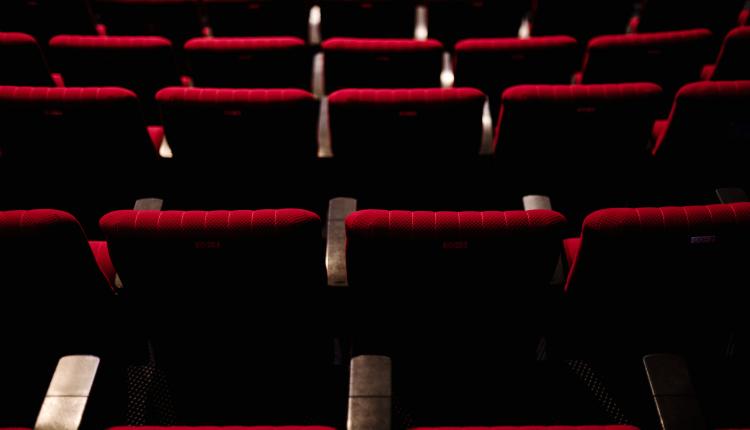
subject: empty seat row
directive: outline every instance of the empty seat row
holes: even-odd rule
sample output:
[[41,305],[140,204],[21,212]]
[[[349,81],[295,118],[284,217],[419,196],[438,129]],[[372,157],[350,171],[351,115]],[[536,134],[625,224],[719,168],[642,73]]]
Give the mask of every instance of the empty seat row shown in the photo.
[[[3,205],[36,205],[52,202],[67,209],[76,198],[84,198],[85,205],[102,205],[89,215],[96,218],[103,208],[127,208],[142,193],[162,193],[159,177],[182,182],[159,162],[157,153],[165,136],[173,152],[172,164],[190,179],[198,168],[210,178],[221,172],[237,172],[239,176],[223,181],[225,192],[215,192],[218,201],[230,196],[226,183],[288,173],[310,177],[305,198],[316,207],[332,193],[378,196],[386,202],[402,194],[423,194],[425,201],[448,201],[451,193],[485,208],[496,195],[547,194],[559,199],[566,213],[582,215],[598,207],[633,204],[665,188],[693,195],[691,201],[704,202],[717,186],[747,186],[748,99],[750,89],[747,81],[693,83],[680,90],[668,121],[657,121],[663,94],[656,84],[546,85],[514,86],[504,93],[490,158],[481,157],[485,95],[475,89],[351,89],[334,92],[328,100],[328,116],[333,163],[317,159],[319,104],[309,92],[293,89],[264,90],[167,88],[157,94],[165,126],[146,128],[135,94],[121,88],[58,88],[0,87],[0,124],[5,133],[0,150],[3,175],[23,174],[35,179],[3,188]],[[184,189],[208,187],[193,180],[178,185]],[[259,201],[258,190],[243,190],[239,194]],[[105,194],[95,191],[96,187],[107,187]]]
[[[145,104],[149,123],[159,123],[159,116],[153,95],[161,88],[178,85],[187,78],[180,77],[170,42],[160,37],[135,37],[55,36],[50,43],[51,67],[60,75],[51,75],[39,49],[29,36],[16,33],[0,33],[0,50],[9,63],[0,70],[0,83],[18,85],[49,85],[65,83],[70,86],[118,85],[135,91]],[[684,84],[702,79],[729,80],[749,78],[743,67],[748,29],[739,28],[730,32],[718,57],[711,59],[709,52],[710,33],[706,30],[600,37],[590,41],[581,71],[575,75],[579,83],[656,82],[671,96]],[[199,38],[188,41],[185,46],[192,82],[199,87],[255,88],[310,88],[312,80],[312,54],[301,39],[289,37],[275,38]],[[489,95],[494,117],[503,91],[516,84],[565,84],[579,68],[576,40],[565,35],[525,39],[469,39],[457,43],[454,65],[456,86],[477,87]],[[323,42],[325,83],[328,93],[343,88],[396,88],[437,87],[441,86],[442,44],[434,40],[421,41],[397,39],[355,39],[335,38]]]
[[[58,322],[60,313],[79,316],[90,325],[90,315],[78,312],[91,309],[113,329],[123,322],[129,337],[89,338],[87,331],[53,332],[56,342],[31,342],[37,349],[2,355],[2,369],[25,370],[9,387],[26,387],[31,396],[9,396],[0,421],[29,426],[28,403],[35,404],[33,390],[57,357],[66,351],[103,353],[105,363],[128,364],[113,351],[95,351],[102,346],[127,342],[130,348],[148,345],[154,365],[166,375],[174,406],[172,420],[181,425],[254,423],[340,426],[345,416],[346,376],[333,351],[334,327],[345,327],[355,338],[354,354],[377,351],[393,359],[393,393],[406,417],[393,427],[579,422],[617,422],[589,410],[592,394],[578,391],[571,375],[536,359],[541,337],[558,342],[553,360],[639,357],[654,350],[722,355],[723,351],[702,348],[733,329],[744,330],[746,322],[735,313],[726,311],[720,322],[700,309],[734,309],[743,293],[743,264],[750,251],[750,203],[685,207],[605,209],[586,218],[580,238],[562,242],[565,217],[550,210],[461,212],[360,210],[345,220],[347,269],[353,309],[332,309],[326,301],[320,218],[314,213],[296,209],[241,211],[115,211],[100,219],[107,243],[88,243],[74,217],[52,210],[0,212],[0,252],[5,285],[16,286],[21,278],[25,288],[9,288],[7,301],[14,306],[1,317],[16,322],[29,307],[40,310],[38,326]],[[549,286],[563,248],[567,273],[562,304],[550,300],[559,290]],[[117,320],[112,312],[111,280],[117,278],[118,300],[132,318]],[[122,396],[110,395],[125,386],[109,387],[109,400],[125,402]],[[631,312],[638,312],[646,327],[632,324]],[[5,340],[15,348],[28,332]],[[106,425],[118,424],[123,417],[107,416]],[[166,391],[150,401],[166,402]],[[647,427],[657,423],[638,419],[634,422]],[[430,384],[439,374],[442,384]],[[285,324],[268,324],[283,318]]]

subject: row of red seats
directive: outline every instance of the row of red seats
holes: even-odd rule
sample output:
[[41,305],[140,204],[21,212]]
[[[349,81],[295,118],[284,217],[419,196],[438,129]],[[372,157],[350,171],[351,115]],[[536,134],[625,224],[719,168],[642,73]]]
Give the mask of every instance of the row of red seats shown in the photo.
[[[668,151],[701,151],[733,142],[727,149],[747,138],[746,120],[750,83],[745,81],[691,83],[680,90],[668,120],[657,121],[656,106],[663,92],[657,85],[644,83],[563,86],[555,85],[521,85],[505,91],[494,144],[498,156],[515,160],[519,150],[563,155],[577,147],[582,151],[600,150],[611,154],[606,158],[619,159],[622,150],[631,154],[627,159],[638,159],[651,146],[653,154],[660,156]],[[0,87],[0,121],[3,125],[2,159],[6,162],[26,160],[89,160],[104,164],[121,164],[154,158],[164,132],[144,124],[136,95],[129,91],[112,87],[76,88]],[[177,160],[218,160],[223,157],[249,159],[316,159],[317,152],[318,103],[310,93],[293,89],[209,89],[174,87],[161,90],[157,95],[164,119],[164,130]],[[352,158],[413,156],[420,157],[478,157],[482,131],[482,112],[485,95],[473,88],[447,89],[350,89],[337,91],[329,97],[331,139],[335,157]],[[549,145],[543,152],[537,145]],[[608,145],[595,145],[600,139]]]
[[[409,417],[394,428],[515,424],[631,423],[654,429],[658,422],[634,412],[620,388],[638,388],[645,378],[629,372],[585,395],[548,363],[573,359],[596,363],[602,356],[620,363],[654,352],[690,352],[722,364],[728,334],[741,334],[746,324],[741,312],[746,262],[750,252],[750,203],[720,205],[602,210],[587,217],[580,237],[562,241],[565,218],[555,211],[425,212],[366,210],[350,213],[345,220],[347,280],[353,297],[343,310],[326,304],[322,225],[317,214],[297,209],[241,211],[117,211],[100,219],[107,242],[88,242],[74,216],[52,209],[0,212],[0,264],[7,309],[0,315],[9,352],[0,356],[4,378],[0,424],[30,427],[29,405],[38,405],[52,364],[63,353],[99,354],[107,377],[100,387],[106,402],[92,405],[98,429],[126,422],[151,424],[154,416],[120,415],[114,410],[125,409],[126,397],[117,390],[131,390],[129,407],[141,411],[145,402],[175,413],[167,419],[178,425],[256,424],[341,426],[346,412],[346,378],[334,357],[333,338],[354,337],[353,356],[379,351],[393,361],[393,383],[375,378],[380,391],[353,388],[349,411],[374,398],[393,403]],[[630,418],[591,413],[585,401],[617,399]],[[144,398],[133,390],[134,375],[147,364]],[[547,360],[537,360],[542,336],[552,343]],[[553,281],[561,251],[567,280]],[[390,404],[367,419],[390,420]],[[16,331],[33,308],[35,323]],[[749,417],[741,408],[733,425],[745,424]],[[742,391],[708,393],[742,396]],[[590,368],[585,383],[598,377]],[[153,391],[166,381],[169,390]],[[353,429],[368,423],[349,421]],[[129,384],[116,384],[118,374]]]
[[[426,3],[429,16],[429,32],[436,38],[450,44],[467,37],[516,36],[523,17],[529,12],[532,35],[568,34],[583,42],[597,35],[624,33],[627,26],[632,31],[645,32],[707,28],[721,37],[736,24],[745,0],[725,0],[719,3],[708,1],[693,1],[688,4],[674,0],[622,0],[603,2],[592,0],[517,0],[513,1],[465,0],[317,0],[276,1],[272,0],[204,0],[182,1],[158,0],[97,0],[89,4],[89,0],[5,0],[0,11],[0,30],[29,32],[45,40],[53,34],[97,34],[95,14],[106,27],[97,31],[115,35],[165,35],[180,45],[189,38],[212,33],[218,36],[273,35],[290,35],[306,38],[308,30],[308,16],[312,4],[321,4],[321,30],[324,38],[335,36],[364,37],[413,37],[415,30],[415,4]],[[637,8],[637,18],[632,18]]]
[[[686,192],[747,184],[750,82],[742,81],[691,83],[679,92],[668,121],[658,121],[663,92],[657,85],[644,83],[559,86],[531,85],[513,87],[505,92],[490,157],[481,156],[485,95],[473,88],[377,90],[340,90],[328,97],[328,117],[333,160],[317,159],[320,102],[303,90],[204,89],[175,87],[162,90],[157,94],[164,120],[164,127],[146,127],[135,93],[119,88],[68,88],[0,87],[0,125],[5,136],[0,143],[2,174],[15,184],[2,189],[4,206],[37,207],[51,201],[67,209],[77,197],[89,202],[115,201],[109,208],[129,207],[136,198],[163,194],[160,178],[177,181],[190,197],[203,188],[213,192],[219,201],[231,193],[225,184],[276,177],[275,186],[288,181],[297,184],[278,196],[300,191],[299,177],[312,188],[304,198],[314,209],[333,195],[375,196],[386,202],[406,186],[417,186],[416,194],[437,193],[436,200],[447,201],[448,191],[479,202],[498,194],[497,184],[514,197],[532,193],[562,195],[562,201],[595,201],[590,192],[611,200],[603,206],[632,204],[662,186]],[[158,151],[165,137],[175,156],[170,164],[159,160]],[[101,208],[86,210],[94,220],[103,213]],[[237,172],[236,177],[219,180],[226,171]],[[496,203],[484,202],[473,207],[493,207]],[[183,170],[179,176],[168,172],[173,167]],[[330,175],[330,184],[314,183]],[[478,183],[475,174],[489,175]],[[41,183],[30,189],[31,178]],[[30,179],[18,183],[17,174]]]
[[[705,30],[621,36],[602,36],[589,42],[583,65],[576,77],[576,83],[653,82],[659,84],[671,98],[683,84],[700,80],[733,80],[750,79],[744,59],[749,46],[750,32],[749,28],[738,28],[729,33],[716,59],[710,57],[709,41],[711,34]],[[135,91],[146,105],[150,123],[160,122],[153,96],[159,89],[180,84],[180,78],[169,41],[156,37],[55,36],[50,43],[50,57],[53,70],[60,73],[66,84],[72,86],[121,86]],[[198,87],[250,88],[310,88],[312,79],[312,57],[303,40],[294,38],[201,38],[188,41],[184,46],[192,81]],[[508,87],[519,84],[564,84],[569,82],[580,65],[576,41],[566,35],[525,39],[469,39],[457,43],[454,65],[456,86],[477,87],[488,94],[495,114],[502,92]],[[440,86],[443,47],[439,42],[377,39],[330,39],[322,44],[325,55],[325,84],[329,92],[344,88],[408,88]],[[54,85],[42,54],[30,36],[14,33],[0,33],[0,51],[8,63],[0,69],[0,85]]]

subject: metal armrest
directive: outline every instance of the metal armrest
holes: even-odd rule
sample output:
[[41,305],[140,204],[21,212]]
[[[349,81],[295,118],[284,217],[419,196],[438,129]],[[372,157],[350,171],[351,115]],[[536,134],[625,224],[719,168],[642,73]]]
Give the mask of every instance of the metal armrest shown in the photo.
[[[543,195],[527,195],[523,197],[523,202],[524,210],[552,210],[551,200],[549,196]],[[565,276],[563,267],[562,258],[560,258],[549,284],[557,287],[563,285],[565,280]]]
[[344,221],[348,215],[355,211],[357,207],[357,199],[341,197],[329,200],[327,227],[326,263],[328,282],[328,286],[340,287],[344,287],[348,286],[346,262],[346,234]]
[[383,356],[362,355],[351,359],[349,402],[347,424],[347,430],[391,430],[391,363],[390,358]]
[[141,198],[136,201],[134,206],[134,210],[161,210],[163,206],[163,200],[158,198]]
[[34,430],[76,430],[80,427],[85,409],[100,361],[99,357],[79,355],[77,356],[67,356],[60,359],[47,391],[45,398],[35,424]]
[[706,424],[701,412],[699,404],[693,388],[686,363],[680,356],[669,354],[646,355],[643,360],[652,393],[658,412],[662,430],[706,430]]
[[735,187],[730,188],[719,188],[715,190],[715,191],[720,202],[725,204],[732,203],[748,202],[750,200],[744,189]]
[[543,195],[527,195],[523,197],[523,202],[524,210],[537,210],[541,209],[546,210],[552,210],[551,200],[550,200],[549,196]]

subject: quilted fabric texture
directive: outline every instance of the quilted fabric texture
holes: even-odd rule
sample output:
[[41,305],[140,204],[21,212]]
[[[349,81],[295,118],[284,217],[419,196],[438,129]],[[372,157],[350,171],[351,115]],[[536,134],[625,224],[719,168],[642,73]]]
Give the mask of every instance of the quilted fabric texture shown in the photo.
[[[560,250],[560,230],[565,222],[564,216],[552,211],[470,212],[445,212],[365,210],[352,213],[346,220],[348,274],[350,285],[371,287],[384,290],[406,288],[419,290],[421,285],[429,285],[436,290],[440,289],[434,282],[445,286],[462,285],[466,287],[513,285],[513,281],[525,285],[536,285],[540,278],[547,282]],[[398,287],[387,285],[396,283]],[[498,270],[500,264],[504,270]]]
[[133,211],[129,210],[113,212],[102,217],[100,224],[108,239],[133,237],[150,238],[160,237],[173,238],[180,237],[193,239],[198,238],[241,238],[264,237],[275,235],[293,234],[301,229],[319,225],[321,219],[312,212],[296,209],[282,209],[278,210],[236,211]]
[[117,49],[148,48],[167,47],[171,48],[172,44],[169,40],[163,37],[153,36],[89,36],[67,35],[59,35],[52,38],[49,43],[52,48],[82,48]]
[[431,103],[443,104],[448,103],[474,103],[485,96],[480,91],[470,88],[453,88],[451,89],[385,89],[381,90],[375,89],[350,89],[337,91],[329,97],[329,103],[336,104],[357,104],[368,105],[372,104],[395,105],[427,105]]
[[[0,87],[0,109],[3,113],[2,125],[9,137],[3,141],[3,155],[17,163],[25,163],[34,160],[34,164],[49,162],[59,163],[61,159],[74,165],[86,164],[91,170],[105,166],[109,169],[137,166],[143,168],[158,158],[149,138],[138,99],[132,91],[116,87],[58,88],[20,87]],[[58,145],[57,141],[64,141],[66,145]]]
[[432,51],[443,51],[443,45],[438,41],[433,39],[423,40],[425,41],[410,39],[380,39],[358,38],[332,38],[323,42],[321,46],[324,52],[339,51],[364,52],[409,52]]
[[[727,249],[718,248],[718,251],[733,252],[738,250],[736,246],[747,240],[750,229],[750,203],[739,203],[735,204],[679,207],[616,209],[606,209],[595,212],[588,216],[584,222],[578,256],[568,278],[566,291],[581,287],[578,282],[585,283],[587,271],[602,274],[617,261],[605,262],[613,256],[609,250],[619,248],[617,254],[624,252],[633,252],[647,245],[651,246],[658,245],[659,252],[669,248],[673,250],[708,247],[727,241]],[[664,255],[662,270],[674,267],[667,262],[681,254],[673,251],[671,255]],[[691,272],[690,276],[697,276],[697,272]],[[704,263],[712,263],[712,258]],[[669,273],[675,277],[678,273]],[[726,256],[727,262],[732,260]]]
[[543,210],[506,212],[449,212],[365,210],[352,213],[346,220],[347,238],[352,239],[368,239],[378,238],[419,240],[423,239],[466,240],[505,237],[523,233],[528,230],[545,229],[552,230],[564,222],[564,218],[556,212]]
[[469,51],[532,51],[536,49],[548,49],[560,47],[565,47],[576,46],[577,42],[574,38],[567,36],[541,36],[526,39],[510,38],[493,38],[467,39],[459,41],[455,46],[456,52]]
[[262,50],[274,50],[296,48],[305,46],[305,40],[295,37],[217,37],[215,38],[194,38],[185,43],[184,49],[188,51],[195,50],[239,52]]
[[174,87],[162,89],[157,95],[157,100],[163,103],[202,104],[260,104],[288,103],[292,104],[296,102],[314,100],[312,94],[303,90],[291,89],[268,90],[264,89],[214,89]]

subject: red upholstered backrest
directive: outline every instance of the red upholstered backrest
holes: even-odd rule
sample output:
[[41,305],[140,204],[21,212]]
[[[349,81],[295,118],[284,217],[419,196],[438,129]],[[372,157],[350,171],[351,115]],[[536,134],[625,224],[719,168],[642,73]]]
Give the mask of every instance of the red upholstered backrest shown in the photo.
[[440,75],[442,68],[442,58],[443,46],[440,42],[431,39],[423,41],[411,39],[363,39],[335,38],[323,41],[322,46],[325,57],[325,83],[328,92],[348,88],[393,88],[440,87]]
[[[118,211],[108,214],[101,219],[100,224],[107,240],[111,257],[130,296],[136,297],[141,306],[178,296],[187,301],[198,298],[222,301],[233,295],[269,292],[279,288],[310,291],[319,286],[322,270],[322,245],[319,216],[307,211],[294,209],[275,210],[209,211]],[[210,284],[211,291],[204,290]]]
[[681,30],[699,28],[707,28],[721,37],[729,30],[736,25],[737,19],[745,3],[743,0],[726,0],[719,2],[708,0],[695,0],[688,2],[677,0],[644,0],[642,7],[638,28],[638,32],[647,32]]
[[592,39],[589,43],[582,70],[582,83],[653,82],[660,85],[668,95],[674,94],[685,83],[699,80],[702,66],[711,60],[709,53],[710,42],[712,35],[710,31],[703,29],[657,33],[602,36]]
[[534,356],[543,318],[529,317],[530,313],[545,315],[550,283],[561,249],[560,234],[566,219],[553,211],[454,212],[363,210],[351,214],[346,220],[348,281],[358,309],[352,323],[357,326],[365,348],[383,342],[397,369],[420,369],[428,359],[438,365],[459,366],[470,363],[479,367]]
[[109,35],[155,35],[167,37],[177,46],[181,46],[188,38],[201,36],[202,24],[198,9],[199,0],[101,0],[96,2],[96,9],[107,29]]
[[446,289],[455,293],[457,288],[471,290],[480,286],[501,294],[509,294],[520,285],[540,285],[550,281],[560,249],[560,233],[565,220],[560,214],[551,211],[471,212],[448,212],[364,210],[351,214],[346,220],[347,242],[347,267],[350,284],[355,288],[359,286],[387,290],[391,288],[413,288],[415,292]]
[[[587,320],[603,318],[601,328],[589,327],[586,332],[599,332],[607,339],[629,344],[636,343],[647,344],[647,339],[658,342],[649,346],[664,352],[693,341],[742,314],[734,306],[746,286],[746,267],[750,252],[750,202],[726,205],[650,208],[606,209],[589,215],[583,225],[580,247],[576,261],[569,274],[566,289],[567,295],[578,311],[584,312],[581,322],[584,328]],[[618,330],[632,330],[635,324],[627,317],[637,315],[647,336],[639,331],[630,333],[630,340],[618,338]]]
[[0,85],[21,85],[54,86],[46,61],[36,41],[32,36],[22,33],[0,33],[0,58],[4,59],[0,70]]
[[593,37],[604,34],[614,34],[623,33],[633,12],[633,2],[629,0],[611,0],[607,1],[591,0],[574,0],[562,2],[554,0],[533,0],[531,15],[531,34],[536,36],[549,35],[570,35],[583,43]]
[[530,11],[531,0],[494,1],[432,0],[426,0],[429,16],[429,36],[451,46],[456,42],[465,38],[504,37],[516,37],[523,17]]
[[321,34],[324,39],[331,37],[371,37],[394,38],[408,38],[414,35],[415,12],[416,0],[322,0],[318,2],[321,8]]
[[556,86],[552,85],[525,85],[513,87],[505,91],[498,122],[495,143],[496,158],[504,165],[522,172],[543,171],[550,178],[595,182],[607,179],[627,180],[633,176],[645,159],[656,107],[661,95],[661,89],[653,84],[632,84]]
[[175,159],[193,162],[204,162],[208,160],[225,163],[236,162],[262,165],[271,162],[313,160],[317,153],[317,141],[318,103],[309,92],[293,89],[224,89],[168,88],[158,92],[157,98],[161,106],[167,138],[174,152]]
[[579,62],[576,39],[566,36],[550,36],[525,39],[512,38],[490,39],[466,39],[456,44],[455,48],[456,56],[454,73],[456,86],[466,86],[478,88],[489,96],[495,107],[499,105],[502,92],[511,86],[521,84],[568,84]]
[[90,300],[108,292],[108,285],[98,267],[81,227],[74,217],[68,213],[56,210],[41,209],[29,210],[0,211],[0,275],[3,279],[4,289],[4,300],[10,309],[22,303],[13,300],[25,300],[30,304],[38,300],[40,307],[46,308],[61,299],[67,301]]
[[[311,212],[295,209],[274,210],[210,211],[117,211],[105,215],[100,222],[113,261],[123,284],[122,297],[139,318],[133,322],[152,342],[159,354],[160,364],[170,378],[170,388],[176,399],[178,416],[190,422],[234,423],[242,421],[276,423],[282,418],[296,420],[308,413],[324,416],[331,411],[327,367],[330,363],[332,342],[324,329],[327,313],[322,297],[324,272],[320,217]],[[260,407],[247,409],[248,402]]]
[[273,0],[202,0],[203,8],[214,36],[293,36],[307,38],[308,22],[312,2],[308,0],[287,0],[280,2]]
[[63,36],[55,36],[50,41],[51,54],[56,70],[61,73],[67,86],[117,86],[129,89],[137,94],[147,111],[149,122],[159,123],[158,110],[154,101],[154,94],[161,88],[180,84],[180,79],[170,41],[162,37],[150,36]]
[[2,290],[3,311],[0,315],[4,353],[0,355],[3,385],[0,397],[4,405],[0,418],[1,425],[23,425],[33,423],[59,357],[69,354],[94,354],[104,357],[105,339],[117,335],[115,318],[107,306],[112,298],[112,292],[97,265],[79,223],[69,214],[60,210],[28,210],[0,211],[0,283]]
[[19,31],[33,35],[41,45],[45,45],[52,36],[60,34],[84,34],[91,35],[96,34],[96,21],[91,6],[91,0],[41,0],[29,1],[9,0],[0,2],[0,28],[6,31]]
[[217,38],[197,38],[189,40],[184,46],[194,84],[199,87],[254,88],[294,88],[309,89],[311,84],[312,56],[303,39],[295,37],[221,37]]
[[62,88],[0,87],[0,127],[4,134],[2,141],[2,160],[8,163],[53,164],[59,167],[61,162],[69,163],[66,168],[85,166],[90,169],[107,167],[114,175],[115,169],[130,168],[138,169],[155,160],[157,156],[149,139],[138,100],[134,93],[124,89],[111,87],[89,88]]
[[746,60],[750,49],[750,28],[744,27],[740,27],[731,31],[726,37],[720,53],[717,60],[716,67],[711,79],[715,81],[732,80],[750,80],[750,68],[747,64]]
[[748,176],[746,167],[750,157],[750,81],[728,81],[724,82],[703,82],[690,84],[682,88],[677,96],[665,131],[651,151],[660,161],[667,162],[669,167],[686,177],[704,175],[714,181],[714,186],[738,186],[747,183]]
[[400,159],[421,158],[468,158],[477,156],[482,134],[482,112],[485,97],[479,90],[468,88],[447,89],[382,89],[342,90],[334,93],[328,98],[332,149],[335,156],[345,158],[389,160],[394,163]]

